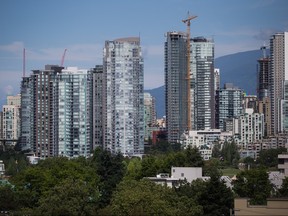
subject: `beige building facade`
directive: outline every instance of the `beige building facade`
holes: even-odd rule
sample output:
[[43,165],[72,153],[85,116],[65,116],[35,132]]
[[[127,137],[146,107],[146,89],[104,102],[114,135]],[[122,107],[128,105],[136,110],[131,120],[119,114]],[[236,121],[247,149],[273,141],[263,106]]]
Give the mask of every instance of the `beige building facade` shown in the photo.
[[[237,216],[251,216],[255,215],[260,216],[260,215],[279,216],[285,215],[286,216],[288,215],[288,198],[279,198],[267,199],[267,204],[265,205],[250,205],[249,203],[249,199],[247,198],[235,198],[234,201],[234,215]],[[233,215],[232,211],[230,215]]]

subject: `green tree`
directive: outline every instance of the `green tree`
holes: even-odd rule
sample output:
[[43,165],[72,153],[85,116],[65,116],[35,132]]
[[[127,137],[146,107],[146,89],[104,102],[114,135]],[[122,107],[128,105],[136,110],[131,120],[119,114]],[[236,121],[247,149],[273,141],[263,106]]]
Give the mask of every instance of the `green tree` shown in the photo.
[[147,177],[156,176],[159,170],[159,166],[156,163],[156,157],[152,155],[148,155],[143,157],[141,165],[141,169],[142,177]]
[[10,149],[6,151],[5,152],[0,150],[0,160],[3,160],[6,170],[5,174],[11,176],[13,176],[25,169],[29,166],[29,163],[25,156],[24,152],[16,152],[15,150],[11,149]]
[[142,178],[142,168],[141,159],[137,157],[134,157],[128,161],[128,163],[125,176],[124,178],[126,179],[130,179],[139,180]]
[[15,194],[11,185],[6,185],[0,184],[0,211],[9,211],[13,210],[17,208],[17,204],[15,196]]
[[278,197],[288,197],[288,177],[285,177],[282,183],[282,185],[280,189],[278,191]]
[[234,186],[233,189],[238,196],[241,197],[247,197],[251,198],[250,203],[258,205],[265,204],[267,199],[270,195],[273,189],[272,185],[269,180],[269,176],[266,170],[264,169],[253,169],[249,170],[243,171],[236,175],[237,179],[233,182]]
[[157,143],[153,145],[152,144],[150,150],[146,153],[156,155],[160,154],[164,154],[172,152],[176,152],[181,150],[181,144],[179,143],[174,143],[172,144],[166,141],[161,141]]
[[44,215],[89,215],[95,215],[97,210],[97,203],[99,198],[99,194],[85,182],[79,179],[75,180],[71,179],[66,179],[68,180],[63,181],[61,185],[57,185],[41,197],[39,201],[39,206],[33,210],[33,214]]
[[277,167],[278,163],[278,154],[280,154],[284,152],[287,152],[287,149],[282,147],[277,149],[272,149],[264,150],[260,151],[259,156],[257,159],[257,164],[258,164],[265,167]]
[[245,157],[243,160],[243,162],[248,169],[248,167],[251,168],[255,168],[256,167],[256,163],[254,159],[250,157]]
[[212,157],[215,158],[220,158],[221,156],[221,144],[218,142],[214,144],[212,151]]
[[137,181],[133,180],[121,182],[114,195],[110,206],[108,206],[106,210],[106,214],[117,215],[183,215],[202,215],[202,209],[194,200],[187,197],[178,197],[176,193],[172,189],[165,186],[158,185],[146,179],[141,179],[143,180]]
[[237,144],[233,141],[231,142],[225,141],[222,147],[221,151],[222,159],[228,163],[228,165],[232,165],[236,167],[237,167],[238,163],[238,161],[240,158],[240,156],[238,150]]
[[189,148],[185,149],[184,153],[186,157],[185,166],[190,167],[202,167],[204,164],[204,162],[200,153],[198,149],[198,148],[195,147],[193,148],[189,146],[187,147]]
[[212,170],[211,168],[210,173],[210,178],[207,182],[199,179],[194,181],[191,183],[185,183],[176,190],[179,196],[186,196],[193,199],[197,201],[197,203],[203,207],[203,212],[205,216],[208,215],[229,215],[230,210],[233,204],[233,194],[231,190],[226,186],[224,182],[220,180],[221,176],[217,169]]
[[99,180],[98,176],[93,168],[89,166],[85,159],[81,158],[77,159],[70,159],[62,157],[57,157],[53,158],[49,158],[39,162],[39,164],[30,167],[21,172],[14,176],[11,180],[15,187],[15,191],[17,199],[19,204],[19,208],[30,208],[32,209],[38,206],[39,199],[47,193],[56,186],[62,185],[67,179],[80,180],[87,183],[87,187],[93,188],[93,191],[98,191]]
[[220,179],[221,177],[221,173],[216,169],[214,170],[210,170],[210,178],[206,183],[206,189],[202,194],[202,195],[199,200],[199,203],[203,206],[204,214],[205,215],[210,216],[219,215],[229,215],[230,210],[233,206],[234,197],[232,192],[230,188],[227,188],[227,187],[224,182]]
[[125,173],[125,167],[124,162],[125,164],[122,154],[118,153],[117,155],[113,155],[108,151],[99,148],[95,150],[93,157],[92,156],[91,162],[96,170],[96,172],[100,178],[99,191],[100,189],[100,204],[101,208],[104,207],[110,203],[110,200],[112,196],[112,194],[115,189],[117,185],[122,179]]

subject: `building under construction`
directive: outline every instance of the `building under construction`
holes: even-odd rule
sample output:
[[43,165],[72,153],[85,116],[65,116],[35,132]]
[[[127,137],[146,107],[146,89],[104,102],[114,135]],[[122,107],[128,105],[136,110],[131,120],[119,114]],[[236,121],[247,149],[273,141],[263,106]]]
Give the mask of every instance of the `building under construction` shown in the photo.
[[165,49],[165,94],[166,104],[167,136],[168,142],[175,143],[179,140],[180,136],[187,128],[187,103],[188,99],[187,74],[187,37],[186,33],[180,32],[168,32],[166,36]]

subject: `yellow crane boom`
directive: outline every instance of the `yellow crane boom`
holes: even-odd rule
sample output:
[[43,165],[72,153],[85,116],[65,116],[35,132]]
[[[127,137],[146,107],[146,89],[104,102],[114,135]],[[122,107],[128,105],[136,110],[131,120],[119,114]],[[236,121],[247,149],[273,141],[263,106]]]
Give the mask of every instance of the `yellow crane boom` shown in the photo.
[[188,18],[181,21],[187,25],[187,61],[187,78],[186,76],[187,82],[187,130],[190,131],[191,129],[191,99],[190,90],[191,92],[190,85],[191,87],[190,80],[190,24],[191,20],[196,18],[198,16],[190,16],[188,11]]

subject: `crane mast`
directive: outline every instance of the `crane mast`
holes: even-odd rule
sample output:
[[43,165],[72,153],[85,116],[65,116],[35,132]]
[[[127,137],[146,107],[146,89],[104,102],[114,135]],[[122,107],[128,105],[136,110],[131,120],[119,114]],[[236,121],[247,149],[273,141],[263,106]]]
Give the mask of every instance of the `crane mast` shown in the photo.
[[63,67],[64,62],[67,49],[65,49],[63,54],[62,57],[60,66]]
[[187,25],[187,45],[186,49],[187,53],[186,58],[187,56],[187,74],[186,78],[187,82],[187,130],[190,131],[191,129],[191,97],[190,90],[191,92],[190,85],[191,87],[190,76],[190,24],[191,20],[196,18],[198,16],[190,16],[188,11],[188,18],[181,21]]

